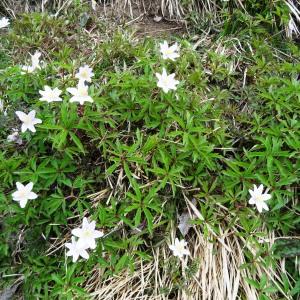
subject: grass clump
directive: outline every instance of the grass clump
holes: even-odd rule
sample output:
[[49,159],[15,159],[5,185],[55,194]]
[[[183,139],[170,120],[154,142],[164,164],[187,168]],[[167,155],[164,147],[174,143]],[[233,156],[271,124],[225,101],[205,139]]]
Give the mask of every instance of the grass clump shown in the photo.
[[[298,297],[299,283],[295,257],[299,255],[297,240],[292,238],[299,229],[297,189],[299,174],[299,49],[294,43],[272,37],[267,31],[246,32],[237,38],[221,33],[194,45],[189,39],[175,38],[181,46],[180,57],[175,62],[162,60],[159,50],[159,41],[152,38],[139,40],[132,34],[118,29],[106,39],[103,29],[99,33],[97,20],[92,19],[82,27],[75,19],[56,19],[40,13],[21,16],[8,32],[2,33],[3,44],[0,50],[0,94],[6,113],[0,115],[0,180],[0,227],[1,287],[5,292],[17,286],[16,292],[28,299],[88,299],[92,298],[141,299],[200,299],[205,294],[223,298],[274,299]],[[81,225],[84,215],[95,222],[104,233],[87,261],[72,262],[65,254],[65,243],[71,239],[71,230]],[[95,101],[81,106],[71,102],[67,88],[76,86],[75,72],[84,64],[91,66],[95,74],[89,88],[89,94]],[[177,237],[182,238],[176,218],[184,213],[188,214],[190,229],[185,237],[191,254],[189,259],[181,260],[171,256],[168,246]],[[14,112],[22,111],[27,113],[34,109],[43,123],[36,126],[37,132],[18,133],[23,143],[8,142],[7,137],[15,128],[20,130],[20,122]],[[272,196],[268,203],[270,211],[259,214],[254,206],[248,204],[253,184],[263,184]],[[29,201],[24,209],[11,199],[17,182],[33,182],[38,199]],[[180,81],[176,91],[165,94],[158,88],[155,73],[161,73],[163,67]],[[21,67],[35,50],[39,50],[46,65],[32,74],[21,74]],[[38,100],[45,85],[62,90],[62,102],[46,103]],[[284,257],[287,270],[278,268]],[[236,275],[225,270],[236,269]],[[218,287],[218,280],[227,288]]]

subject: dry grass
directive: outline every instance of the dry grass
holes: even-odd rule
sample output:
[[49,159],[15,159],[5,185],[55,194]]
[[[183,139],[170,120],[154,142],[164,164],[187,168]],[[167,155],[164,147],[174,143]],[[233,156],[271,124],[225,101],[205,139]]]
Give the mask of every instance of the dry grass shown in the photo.
[[[103,15],[116,17],[120,19],[124,17],[133,20],[141,20],[145,15],[152,16],[163,17],[167,20],[173,20],[185,23],[185,18],[192,13],[194,17],[194,21],[198,19],[200,21],[204,19],[208,20],[211,25],[221,22],[220,11],[224,3],[216,0],[191,0],[186,4],[182,5],[182,0],[99,0],[94,2],[98,11]],[[33,6],[30,0],[0,0],[0,12],[3,11],[12,17],[16,17],[17,12],[43,11],[50,9],[55,12],[56,16],[64,13],[68,13],[68,8],[74,3],[73,0],[37,0]],[[290,15],[292,23],[295,28],[292,33],[288,25],[286,25],[286,32],[289,37],[293,35],[298,36],[300,31],[300,0],[284,0],[290,11]],[[241,0],[231,1],[229,5],[237,7],[246,11]],[[92,0],[81,0],[81,2],[92,6]]]
[[[287,299],[292,299],[282,291],[283,282],[279,274],[285,273],[284,261],[275,266],[266,266],[265,262],[258,256],[252,266],[255,271],[250,273],[249,268],[240,268],[248,261],[244,252],[250,252],[255,256],[258,249],[257,244],[250,239],[247,240],[240,235],[241,229],[238,225],[232,226],[230,230],[223,231],[221,226],[217,235],[209,225],[204,223],[203,226],[194,226],[186,237],[189,245],[191,256],[182,261],[174,259],[166,243],[152,248],[152,259],[148,261],[140,259],[134,262],[135,269],[132,273],[128,269],[115,276],[111,276],[107,279],[103,280],[104,273],[103,268],[95,267],[85,287],[91,294],[94,299],[109,300],[113,299],[124,300],[165,300],[169,299],[184,300],[215,300],[226,299],[230,300],[241,299],[258,300],[258,290],[251,285],[246,278],[250,278],[258,283],[264,273],[271,282],[281,293]],[[266,237],[260,241],[268,244],[270,250],[276,238],[274,232],[268,232],[262,227],[260,231]],[[194,218],[203,220],[200,212],[186,196],[185,198],[190,214]],[[181,273],[182,283],[171,275],[177,270]],[[170,241],[175,238],[176,228],[172,225]],[[270,299],[278,299],[278,295],[273,295]],[[195,267],[190,267],[192,262]],[[227,208],[219,207],[223,210]]]
[[[183,19],[187,16],[185,15],[192,12],[198,14],[200,19],[205,14],[209,13],[211,19],[218,19],[218,13],[223,5],[222,2],[215,0],[191,0],[182,6],[183,1],[179,0],[99,0],[95,0],[96,5],[97,7],[112,8],[119,14],[129,13],[133,18],[137,10],[141,13],[155,13],[168,18]],[[1,0],[0,6],[13,16],[16,11],[28,12],[33,10],[38,11],[43,11],[48,8],[63,11],[68,9],[74,2],[73,0],[35,0],[33,5],[31,0]],[[300,20],[299,6],[300,2],[299,0],[285,0],[285,2],[290,9],[292,14],[296,19]],[[238,0],[230,2],[230,6],[238,7],[245,10],[242,0]],[[88,4],[92,6],[92,0],[80,0],[82,4]]]

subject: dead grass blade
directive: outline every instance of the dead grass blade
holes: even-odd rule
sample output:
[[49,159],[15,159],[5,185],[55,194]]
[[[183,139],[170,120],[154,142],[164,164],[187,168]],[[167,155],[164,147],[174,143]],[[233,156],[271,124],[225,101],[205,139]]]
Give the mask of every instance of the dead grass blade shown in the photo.
[[[228,232],[221,232],[220,240],[214,240],[214,236],[210,235],[206,238],[197,228],[190,235],[189,246],[191,253],[191,260],[199,262],[196,272],[191,276],[188,268],[186,268],[187,261],[182,262],[175,268],[181,268],[183,281],[179,289],[173,281],[171,272],[172,268],[171,263],[175,261],[171,259],[171,254],[166,244],[153,249],[153,259],[150,261],[144,261],[140,259],[135,262],[135,270],[132,274],[127,270],[103,280],[103,269],[99,268],[95,268],[91,277],[85,286],[87,290],[91,292],[93,299],[110,300],[110,299],[131,300],[144,300],[157,299],[161,300],[174,299],[180,300],[184,299],[189,300],[215,300],[226,299],[230,300],[243,299],[249,299],[254,300],[258,299],[258,291],[246,280],[248,278],[258,282],[263,274],[267,275],[268,279],[272,281],[287,299],[292,299],[287,295],[285,295],[281,287],[281,279],[276,272],[283,270],[279,264],[274,270],[270,267],[265,267],[263,263],[256,262],[256,274],[250,273],[248,269],[240,267],[247,262],[244,253],[245,250],[255,251],[255,247],[247,243],[236,235]],[[270,299],[278,299],[278,295],[270,296]],[[231,249],[230,253],[224,246]],[[272,232],[269,236],[273,236]]]
[[[109,300],[113,299],[128,300],[148,300],[152,299],[163,300],[171,299],[178,300],[215,300],[226,299],[231,300],[244,299],[259,300],[258,290],[249,283],[249,279],[258,283],[264,273],[286,299],[293,299],[282,290],[283,283],[279,274],[284,272],[284,261],[273,267],[267,266],[259,256],[254,264],[254,272],[250,272],[248,268],[241,267],[248,262],[245,252],[250,252],[255,256],[258,249],[257,244],[240,236],[238,233],[241,229],[234,226],[229,230],[224,231],[220,225],[218,234],[207,227],[208,223],[201,226],[194,226],[186,237],[188,243],[191,256],[182,261],[174,259],[168,247],[168,243],[164,243],[152,248],[152,260],[137,259],[134,264],[134,271],[125,270],[118,274],[104,279],[103,269],[96,266],[85,287],[91,294],[94,299]],[[264,232],[266,238],[260,242],[267,242],[270,249],[274,242],[275,238],[274,232],[268,232],[262,227],[259,232]],[[201,214],[195,205],[185,197],[191,215],[201,218]],[[174,239],[177,230],[172,225],[170,241]],[[173,277],[177,270],[180,270],[182,283],[178,278]],[[270,299],[278,299],[278,294],[270,295]],[[196,264],[196,268],[191,265]]]

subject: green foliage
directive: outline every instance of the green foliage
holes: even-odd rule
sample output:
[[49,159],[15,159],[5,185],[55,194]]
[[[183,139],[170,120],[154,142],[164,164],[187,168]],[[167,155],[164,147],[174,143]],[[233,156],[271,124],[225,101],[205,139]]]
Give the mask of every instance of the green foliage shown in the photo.
[[282,257],[295,257],[300,255],[300,241],[295,239],[291,239],[293,238],[286,240],[280,240],[275,243],[274,248],[274,254]]
[[[248,241],[253,241],[260,247],[257,255],[270,265],[277,259],[266,246],[258,243],[260,236],[259,229],[263,223],[270,229],[286,235],[299,229],[299,206],[295,205],[296,187],[299,182],[299,151],[300,147],[299,102],[300,97],[298,50],[293,44],[282,43],[280,51],[272,53],[272,44],[264,39],[268,32],[258,19],[254,19],[255,31],[245,24],[251,39],[241,38],[242,48],[238,53],[234,40],[221,39],[222,52],[204,47],[194,52],[189,41],[177,39],[181,46],[181,56],[176,63],[163,61],[158,52],[158,41],[147,39],[138,42],[130,36],[117,32],[107,40],[93,44],[88,33],[81,28],[96,20],[75,24],[67,20],[53,18],[45,15],[33,14],[19,18],[7,35],[3,35],[5,49],[0,51],[0,95],[7,108],[7,116],[0,115],[0,227],[0,248],[1,272],[6,275],[21,273],[24,277],[23,291],[25,299],[84,299],[89,297],[83,287],[94,268],[103,268],[103,278],[117,274],[125,268],[133,271],[136,258],[151,259],[151,245],[166,243],[170,224],[176,220],[176,213],[184,210],[183,192],[195,200],[204,219],[217,233],[221,225],[224,231],[235,223],[239,224],[239,234]],[[72,264],[64,255],[63,246],[50,255],[47,251],[55,240],[62,245],[70,236],[70,230],[80,223],[84,214],[92,218],[107,234],[99,243],[88,261]],[[70,96],[65,89],[76,85],[74,72],[85,62],[93,67],[95,78],[88,91],[95,102],[81,107],[69,102]],[[32,108],[43,121],[35,134],[27,132],[21,135],[24,144],[18,145],[7,141],[7,136],[21,126],[14,112],[18,110],[29,112]],[[260,182],[269,188],[273,198],[269,202],[270,212],[258,215],[254,208],[248,205],[249,189]],[[40,196],[22,209],[10,198],[17,182],[34,182],[34,191]],[[165,94],[156,87],[155,72],[161,72],[163,66],[170,72],[175,72],[180,84],[176,93]],[[40,72],[22,75],[19,67],[35,49],[40,49],[47,64]],[[49,104],[38,100],[39,92],[46,84],[61,89],[63,102]],[[268,299],[270,293],[280,292],[263,276],[259,282],[249,277],[248,283],[258,289],[261,299]],[[255,274],[254,254],[245,253],[249,270]],[[195,273],[195,261],[188,268],[189,277]],[[196,220],[195,224],[207,232],[202,220]],[[180,274],[172,269],[172,279],[176,282]],[[103,198],[87,196],[103,191]],[[10,285],[10,276],[0,284]],[[292,294],[300,288],[298,282],[293,288]],[[220,36],[232,31],[225,29]],[[289,285],[284,291],[290,293]],[[295,272],[291,265],[289,272]]]

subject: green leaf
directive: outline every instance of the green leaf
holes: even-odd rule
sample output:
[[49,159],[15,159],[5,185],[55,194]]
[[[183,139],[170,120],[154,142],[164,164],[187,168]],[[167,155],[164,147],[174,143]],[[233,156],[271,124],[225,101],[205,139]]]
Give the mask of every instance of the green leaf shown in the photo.
[[58,125],[45,124],[41,124],[40,126],[39,124],[39,128],[43,129],[52,130],[63,130],[63,127]]
[[249,278],[245,278],[246,282],[255,288],[258,289],[260,288],[260,286],[258,282],[254,280]]
[[147,225],[150,233],[154,232],[153,231],[153,217],[150,211],[146,208],[144,208],[143,211],[145,214],[147,221]]
[[83,145],[80,140],[73,132],[69,132],[69,133],[71,137],[71,138],[78,148],[82,153],[85,153],[85,150]]
[[300,294],[300,279],[298,280],[297,281],[294,286],[291,292],[291,293],[293,296],[296,295]]
[[116,265],[115,268],[115,269],[117,273],[123,269],[128,263],[129,258],[127,254],[124,254],[119,260]]
[[274,247],[274,254],[281,257],[295,257],[300,255],[300,240],[291,238],[292,239],[282,239],[276,240],[276,241],[273,247]]
[[51,274],[51,276],[52,280],[53,280],[57,283],[63,286],[64,284],[64,282],[60,276],[56,274]]

